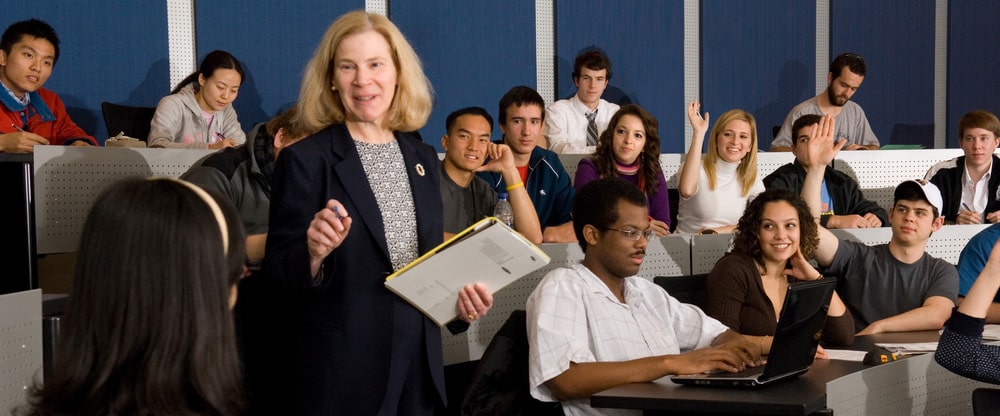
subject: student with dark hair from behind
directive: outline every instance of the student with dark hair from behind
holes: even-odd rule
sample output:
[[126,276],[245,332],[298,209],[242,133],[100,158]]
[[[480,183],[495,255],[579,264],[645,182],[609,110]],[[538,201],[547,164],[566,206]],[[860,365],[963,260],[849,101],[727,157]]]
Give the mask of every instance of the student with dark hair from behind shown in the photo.
[[[230,308],[236,303],[237,283],[244,272],[245,251],[243,229],[232,206],[192,184],[174,179],[126,179],[112,185],[97,198],[84,225],[75,275],[51,377],[31,391],[28,405],[17,412],[23,415],[236,415],[243,407],[240,373]],[[190,215],[200,211],[207,215]]]
[[97,145],[96,141],[75,124],[68,115],[64,104],[57,94],[42,87],[51,75],[60,54],[60,41],[53,28],[45,22],[35,19],[31,19],[14,23],[7,28],[0,39],[0,138],[0,152],[15,153],[29,153],[37,145],[63,145],[86,146]]
[[152,120],[148,141],[150,147],[212,149],[220,149],[243,144],[246,140],[246,136],[242,129],[232,105],[245,78],[243,70],[238,60],[227,51],[217,50],[206,55],[197,71],[181,81],[169,95],[159,101]]

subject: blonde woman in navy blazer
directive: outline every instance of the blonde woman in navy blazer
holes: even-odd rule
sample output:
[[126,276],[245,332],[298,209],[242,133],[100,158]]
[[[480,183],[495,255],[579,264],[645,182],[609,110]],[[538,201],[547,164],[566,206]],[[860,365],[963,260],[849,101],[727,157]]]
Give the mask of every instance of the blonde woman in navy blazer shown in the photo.
[[[443,222],[436,151],[411,133],[424,125],[431,109],[430,88],[416,55],[397,28],[383,16],[358,11],[342,16],[329,28],[304,74],[298,107],[300,124],[317,133],[283,150],[275,168],[265,269],[292,288],[296,305],[302,309],[290,325],[301,325],[300,337],[288,341],[297,348],[288,354],[293,368],[284,403],[303,408],[291,410],[289,414],[330,415],[431,415],[446,404],[440,329],[434,322],[383,287],[386,276],[441,242]],[[489,310],[493,299],[483,285],[469,285],[458,293],[461,324],[476,320]]]

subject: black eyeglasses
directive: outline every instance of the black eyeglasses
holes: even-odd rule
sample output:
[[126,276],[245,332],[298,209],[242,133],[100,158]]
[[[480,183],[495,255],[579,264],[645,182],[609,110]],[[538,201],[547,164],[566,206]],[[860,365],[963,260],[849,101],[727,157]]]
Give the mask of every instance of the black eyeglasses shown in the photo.
[[645,237],[647,241],[655,238],[656,234],[653,229],[640,230],[622,229],[615,228],[609,227],[605,227],[605,229],[610,230],[617,231],[625,234],[626,238],[633,241],[638,241],[641,237]]

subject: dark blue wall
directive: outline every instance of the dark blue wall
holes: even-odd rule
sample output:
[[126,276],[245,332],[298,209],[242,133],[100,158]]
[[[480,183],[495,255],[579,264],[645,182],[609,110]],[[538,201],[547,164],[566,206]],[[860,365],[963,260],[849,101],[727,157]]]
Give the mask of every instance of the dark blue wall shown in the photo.
[[[61,94],[75,122],[100,139],[107,138],[100,112],[100,101],[152,106],[170,89],[165,1],[115,2],[100,0],[82,3],[40,0],[5,4],[0,26],[34,16],[51,22],[62,38],[62,56],[46,86]],[[815,13],[812,1],[768,0],[750,2],[703,0],[701,7],[701,79],[703,107],[715,115],[734,107],[743,107],[756,115],[762,145],[792,106],[813,94]],[[527,0],[500,2],[444,0],[393,0],[389,14],[415,46],[436,91],[435,109],[423,134],[428,142],[438,147],[445,114],[464,105],[480,105],[495,115],[498,98],[514,84],[535,85],[535,3]],[[581,49],[594,45],[607,51],[615,72],[605,98],[640,103],[660,119],[664,152],[683,152],[685,125],[683,83],[683,1],[607,0],[556,1],[556,91],[559,98],[574,94],[570,73],[573,59]],[[865,110],[882,143],[933,143],[934,0],[913,0],[902,6],[895,3],[843,0],[831,3],[831,55],[848,50],[864,55],[870,70],[855,99]],[[246,131],[296,100],[302,69],[328,25],[344,11],[363,8],[363,0],[303,0],[292,5],[258,0],[243,1],[197,1],[196,21],[199,57],[214,49],[226,49],[243,61],[248,75],[235,106]],[[992,49],[1000,40],[993,17],[1000,15],[1000,3],[982,0],[950,2],[948,68],[948,144],[954,146],[956,120],[965,112],[979,107],[999,112],[1000,85],[995,81],[996,55]]]
[[874,2],[863,0],[842,0],[831,2],[830,50],[831,58],[841,52],[856,52],[865,58],[869,70],[862,86],[852,98],[864,108],[873,130],[883,145],[891,143],[917,143],[933,148],[934,98],[934,26],[935,0],[911,0],[899,5],[904,7],[891,7],[894,3]]
[[[702,110],[711,113],[713,121],[724,112],[736,108],[741,108],[753,114],[757,123],[758,147],[767,150],[773,138],[772,126],[781,125],[789,110],[798,103],[814,95],[815,60],[815,6],[813,2],[790,0],[769,0],[750,2],[737,2],[726,0],[704,0],[701,9],[701,37],[702,53],[701,66]],[[680,114],[681,103],[675,103]]]
[[245,1],[196,1],[197,49],[199,60],[213,50],[222,49],[231,53],[241,61],[246,77],[234,105],[244,130],[249,132],[255,123],[264,122],[297,101],[303,70],[329,25],[345,12],[364,8],[364,0],[339,1],[301,0],[292,3],[284,2],[262,1],[250,8]]
[[82,128],[102,142],[108,137],[100,110],[100,103],[104,101],[143,106],[154,106],[162,96],[169,92],[169,73],[166,12],[165,1],[123,2],[100,1],[72,3],[50,0],[5,2],[0,18],[0,31],[14,22],[34,17],[45,21],[53,26],[61,40],[60,57],[45,87],[58,93],[66,105],[71,118]]
[[[422,59],[425,71],[435,90],[435,106],[427,125],[421,131],[425,141],[440,149],[440,138],[445,132],[445,119],[450,112],[468,106],[484,107],[494,118],[498,118],[498,101],[512,86],[523,85],[536,87],[535,34],[534,1],[512,0],[489,2],[474,2],[458,0],[424,1],[392,1],[390,16],[408,38]],[[494,138],[500,138],[499,123],[495,123]]]
[[612,63],[613,75],[603,98],[618,104],[632,102],[642,106],[657,118],[660,124],[661,149],[665,152],[679,153],[684,151],[684,124],[686,120],[686,111],[683,106],[683,3],[678,1],[639,0],[628,1],[556,1],[556,64],[557,98],[568,98],[576,92],[571,76],[574,59],[584,48],[599,47],[605,51]]
[[1000,45],[1000,33],[997,29],[997,18],[1000,14],[1000,2],[979,1],[971,5],[965,2],[950,2],[949,18],[948,63],[948,112],[946,134],[948,147],[958,147],[958,139],[957,124],[962,115],[972,110],[984,109],[1000,115],[1000,83],[996,80],[1000,69],[997,60],[997,45]]

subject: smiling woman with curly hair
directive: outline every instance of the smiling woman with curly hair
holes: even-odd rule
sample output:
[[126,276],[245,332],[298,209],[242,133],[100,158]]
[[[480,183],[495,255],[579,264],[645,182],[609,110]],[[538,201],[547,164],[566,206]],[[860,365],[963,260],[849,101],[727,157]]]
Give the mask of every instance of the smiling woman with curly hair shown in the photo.
[[[718,261],[706,280],[707,299],[706,312],[734,330],[759,343],[765,352],[769,350],[788,285],[796,280],[816,280],[824,277],[808,262],[818,244],[818,226],[805,203],[798,195],[782,190],[773,190],[761,193],[748,205],[736,228],[732,251]],[[853,341],[854,332],[853,318],[838,295],[834,293],[828,312],[828,317],[822,339],[833,344],[847,345]]]

